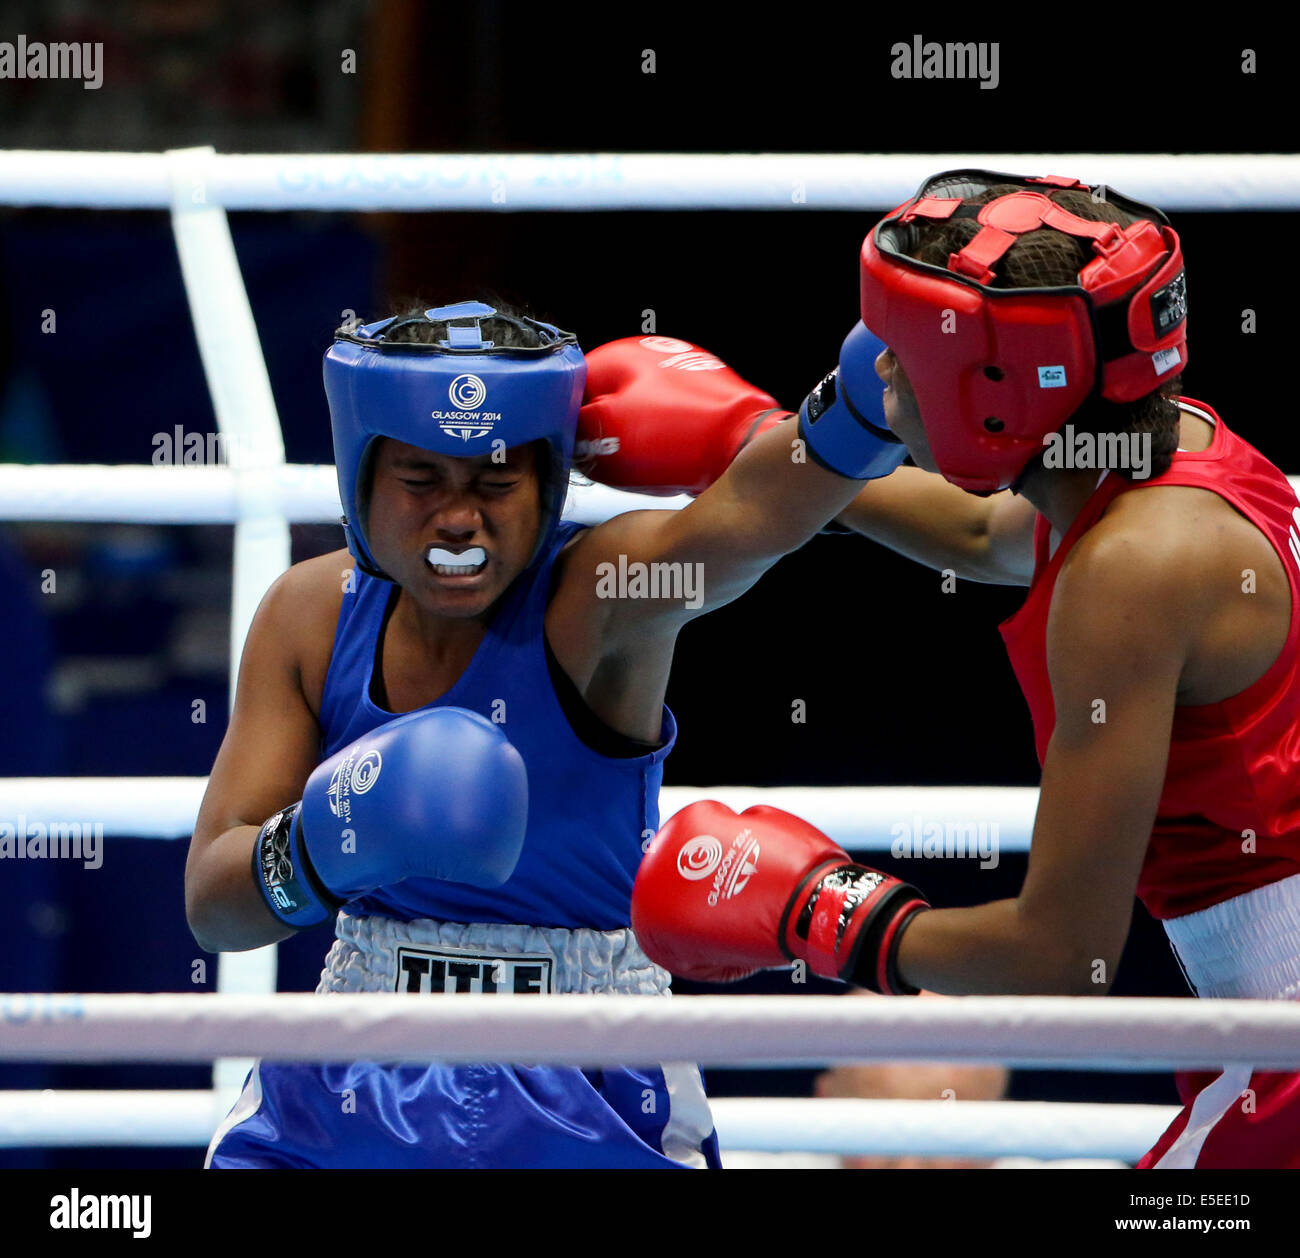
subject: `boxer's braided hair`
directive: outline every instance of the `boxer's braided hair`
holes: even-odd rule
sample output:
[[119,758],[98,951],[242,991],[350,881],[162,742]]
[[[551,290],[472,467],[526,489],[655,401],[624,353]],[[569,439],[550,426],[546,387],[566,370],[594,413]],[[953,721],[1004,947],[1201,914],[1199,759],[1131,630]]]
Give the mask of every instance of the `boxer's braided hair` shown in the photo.
[[[1151,477],[1167,471],[1180,437],[1180,412],[1175,399],[1182,389],[1182,374],[1163,382],[1156,390],[1131,403],[1114,403],[1099,397],[1090,398],[1069,418],[1076,430],[1096,433],[1151,434]],[[1079,271],[1096,256],[1087,241],[1048,227],[1020,235],[999,262],[990,286],[1003,288],[1048,287],[1076,284]],[[981,228],[973,218],[918,222],[921,242],[913,255],[918,261],[946,268],[949,255],[967,245]],[[1051,199],[1084,220],[1112,222],[1124,228],[1136,220],[1134,216],[1108,202],[1095,200],[1086,190],[1057,188],[1047,192]],[[965,204],[980,205],[1006,194],[1024,190],[1018,185],[997,185],[965,200]],[[1115,474],[1133,480],[1135,468],[1115,467]]]

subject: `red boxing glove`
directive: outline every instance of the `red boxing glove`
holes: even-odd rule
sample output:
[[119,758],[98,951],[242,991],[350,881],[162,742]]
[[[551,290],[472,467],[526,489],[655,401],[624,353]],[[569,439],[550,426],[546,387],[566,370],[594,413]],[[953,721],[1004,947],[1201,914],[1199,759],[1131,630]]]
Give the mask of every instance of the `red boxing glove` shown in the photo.
[[755,435],[791,416],[769,395],[748,384],[718,358],[685,341],[662,336],[628,337],[598,347],[586,355],[588,370],[585,399],[580,412],[575,456],[580,466],[592,479],[611,486],[663,493],[700,493],[720,477],[742,447]]
[[659,832],[643,860],[632,892],[631,924],[649,958],[682,977],[708,982],[728,982],[799,959],[822,977],[843,980],[887,995],[914,994],[919,990],[902,981],[895,961],[904,926],[929,906],[915,889],[892,877],[852,863],[842,849],[814,827],[794,815],[766,806],[751,807],[739,815],[717,801],[700,801],[678,812]]

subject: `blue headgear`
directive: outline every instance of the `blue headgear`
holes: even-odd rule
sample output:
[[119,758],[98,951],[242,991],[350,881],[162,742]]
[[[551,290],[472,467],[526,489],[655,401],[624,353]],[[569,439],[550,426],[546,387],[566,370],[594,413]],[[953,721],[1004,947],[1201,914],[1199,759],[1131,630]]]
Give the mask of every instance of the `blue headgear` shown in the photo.
[[[426,310],[423,316],[387,319],[349,331],[339,330],[324,358],[324,382],[331,415],[336,464],[348,546],[362,571],[391,581],[375,562],[366,537],[369,451],[376,437],[388,437],[440,454],[468,457],[545,439],[552,457],[541,471],[542,521],[530,566],[557,528],[567,489],[578,417],[586,379],[586,363],[575,336],[546,323],[497,313],[493,307],[475,301]],[[535,347],[503,347],[481,337],[479,319],[492,318],[532,333],[541,341]],[[397,328],[428,321],[446,324],[447,339],[425,344],[387,339]]]

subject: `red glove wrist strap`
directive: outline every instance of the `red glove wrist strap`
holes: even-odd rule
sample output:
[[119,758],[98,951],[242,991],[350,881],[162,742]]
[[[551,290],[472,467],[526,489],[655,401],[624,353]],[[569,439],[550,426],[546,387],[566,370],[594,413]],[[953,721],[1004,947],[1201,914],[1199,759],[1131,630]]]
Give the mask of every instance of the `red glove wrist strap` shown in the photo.
[[904,926],[918,912],[929,906],[915,889],[886,874],[855,865],[831,861],[813,868],[792,896],[781,926],[781,943],[788,956],[803,958],[818,975],[857,983],[884,994],[914,994],[915,990],[903,982],[896,969],[897,946]]

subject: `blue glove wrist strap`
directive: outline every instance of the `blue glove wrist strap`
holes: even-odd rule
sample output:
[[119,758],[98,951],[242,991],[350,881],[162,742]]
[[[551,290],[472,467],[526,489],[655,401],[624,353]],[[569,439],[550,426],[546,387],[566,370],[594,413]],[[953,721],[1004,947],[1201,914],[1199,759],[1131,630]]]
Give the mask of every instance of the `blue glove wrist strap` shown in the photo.
[[302,839],[301,801],[275,814],[263,825],[253,849],[252,870],[255,881],[273,915],[288,926],[298,929],[314,926],[330,919],[343,902],[329,892],[315,872]]
[[907,450],[891,432],[874,424],[857,410],[841,387],[838,368],[822,380],[803,403],[799,413],[799,434],[817,464],[839,475],[864,480],[887,476],[907,458]]

